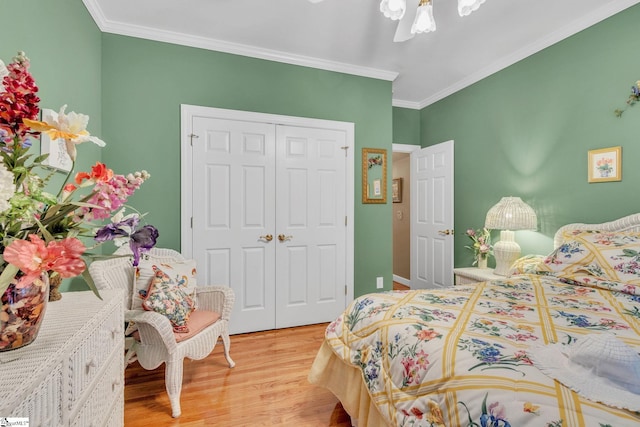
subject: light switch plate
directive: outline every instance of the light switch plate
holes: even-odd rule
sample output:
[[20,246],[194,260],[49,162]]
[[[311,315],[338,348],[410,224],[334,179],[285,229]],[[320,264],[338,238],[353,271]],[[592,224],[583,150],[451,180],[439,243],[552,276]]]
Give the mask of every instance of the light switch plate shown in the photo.
[[377,277],[376,282],[378,290],[383,288],[383,277]]

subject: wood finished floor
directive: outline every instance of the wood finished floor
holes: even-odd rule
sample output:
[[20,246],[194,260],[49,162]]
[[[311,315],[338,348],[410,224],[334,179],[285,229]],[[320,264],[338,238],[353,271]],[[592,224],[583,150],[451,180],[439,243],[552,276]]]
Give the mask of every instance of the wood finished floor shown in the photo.
[[[349,417],[336,397],[326,389],[310,384],[307,379],[309,369],[321,344],[327,323],[231,336],[231,355],[236,363],[235,368],[229,369],[222,353],[222,343],[218,343],[212,354],[200,361],[185,360],[183,386],[181,398],[182,416],[176,419],[172,418],[170,406],[164,385],[164,365],[153,371],[144,370],[136,361],[125,370],[125,427],[160,426],[246,426],[345,427],[350,426]],[[402,285],[394,283],[394,289],[408,289]]]

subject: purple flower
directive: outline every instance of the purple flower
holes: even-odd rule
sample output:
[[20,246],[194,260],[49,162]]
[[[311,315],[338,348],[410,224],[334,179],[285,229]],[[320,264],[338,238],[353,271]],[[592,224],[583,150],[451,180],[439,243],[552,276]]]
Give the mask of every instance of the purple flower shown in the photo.
[[94,239],[99,242],[103,242],[113,240],[122,237],[127,237],[131,235],[131,230],[135,230],[139,222],[139,216],[129,216],[122,221],[115,223],[111,223],[98,230]]
[[147,252],[155,246],[159,233],[155,227],[151,225],[146,225],[136,231],[130,236],[131,238],[129,244],[134,256],[133,266],[137,266],[139,262],[141,254]]
[[159,234],[158,230],[153,225],[146,225],[141,228],[136,230],[139,223],[139,215],[129,215],[120,221],[109,224],[99,229],[95,235],[94,239],[101,243],[106,241],[115,240],[116,245],[120,246],[128,240],[134,258],[133,263],[134,267],[138,265],[142,254],[147,252],[156,245]]

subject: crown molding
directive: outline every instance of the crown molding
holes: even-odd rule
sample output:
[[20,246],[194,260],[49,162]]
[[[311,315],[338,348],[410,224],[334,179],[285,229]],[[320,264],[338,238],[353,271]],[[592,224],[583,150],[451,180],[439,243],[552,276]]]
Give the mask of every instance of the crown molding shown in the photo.
[[394,107],[398,107],[412,109],[417,109],[417,110],[421,109],[420,104],[419,102],[408,101],[396,99],[392,99],[392,106]]
[[259,48],[252,46],[195,36],[176,32],[160,30],[147,27],[114,22],[106,19],[96,0],[82,0],[99,29],[103,32],[163,42],[227,53],[301,66],[365,77],[389,81],[394,81],[400,73],[391,71],[326,60],[279,51]]
[[559,30],[550,34],[495,62],[464,79],[460,80],[452,85],[447,87],[433,95],[417,103],[419,109],[424,108],[493,74],[575,34],[612,16],[640,2],[640,0],[619,0],[613,2],[605,3],[598,9],[580,19],[576,20]]

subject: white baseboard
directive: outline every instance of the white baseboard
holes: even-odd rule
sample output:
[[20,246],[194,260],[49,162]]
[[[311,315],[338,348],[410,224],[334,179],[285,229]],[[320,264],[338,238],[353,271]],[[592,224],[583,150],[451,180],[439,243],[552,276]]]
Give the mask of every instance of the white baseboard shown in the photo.
[[410,280],[400,276],[394,274],[393,276],[393,280],[403,285],[411,287],[410,286]]

